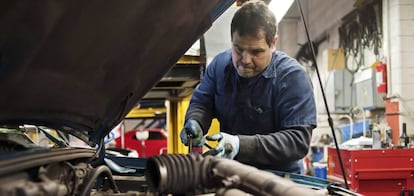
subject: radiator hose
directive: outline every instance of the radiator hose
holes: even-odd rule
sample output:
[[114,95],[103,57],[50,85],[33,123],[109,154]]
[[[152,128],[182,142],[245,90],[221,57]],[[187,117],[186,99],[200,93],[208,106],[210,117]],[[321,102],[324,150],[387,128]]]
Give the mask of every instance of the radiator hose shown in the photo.
[[257,168],[243,164],[233,160],[209,156],[205,156],[195,153],[189,154],[166,154],[152,157],[147,160],[146,178],[149,185],[150,190],[158,193],[169,194],[173,194],[194,193],[194,189],[198,187],[221,189],[238,189],[244,192],[257,195],[326,195],[326,192],[315,190],[304,186],[266,171],[257,169]]

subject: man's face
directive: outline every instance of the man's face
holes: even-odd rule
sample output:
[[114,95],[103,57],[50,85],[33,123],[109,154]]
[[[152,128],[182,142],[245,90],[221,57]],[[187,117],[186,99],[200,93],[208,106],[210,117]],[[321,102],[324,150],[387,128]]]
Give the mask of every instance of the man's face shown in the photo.
[[271,46],[268,45],[265,38],[265,34],[263,30],[259,30],[257,36],[249,36],[251,35],[240,36],[236,30],[233,34],[232,43],[232,56],[233,64],[237,71],[240,76],[246,78],[257,76],[259,74],[265,69],[270,62],[272,57],[272,53],[275,47],[276,41],[276,37],[272,42]]

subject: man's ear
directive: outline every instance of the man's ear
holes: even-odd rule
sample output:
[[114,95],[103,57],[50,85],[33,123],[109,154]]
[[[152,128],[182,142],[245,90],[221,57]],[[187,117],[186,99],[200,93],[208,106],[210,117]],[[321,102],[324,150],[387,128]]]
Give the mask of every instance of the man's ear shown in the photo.
[[278,38],[278,36],[276,35],[273,40],[270,47],[271,47],[272,52],[276,50],[276,46]]

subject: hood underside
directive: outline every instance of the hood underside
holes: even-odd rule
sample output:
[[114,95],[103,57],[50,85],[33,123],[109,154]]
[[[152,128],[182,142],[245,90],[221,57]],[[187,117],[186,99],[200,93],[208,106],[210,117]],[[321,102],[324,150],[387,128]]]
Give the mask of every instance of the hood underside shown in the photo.
[[89,144],[95,144],[109,132],[111,128],[118,124],[134,105],[151,89],[185,52],[211,25],[213,21],[231,5],[233,1],[225,0],[180,0],[158,1],[149,0],[103,1],[65,1],[61,0],[29,1],[0,1],[0,85],[0,125],[29,123],[49,126],[90,135]]

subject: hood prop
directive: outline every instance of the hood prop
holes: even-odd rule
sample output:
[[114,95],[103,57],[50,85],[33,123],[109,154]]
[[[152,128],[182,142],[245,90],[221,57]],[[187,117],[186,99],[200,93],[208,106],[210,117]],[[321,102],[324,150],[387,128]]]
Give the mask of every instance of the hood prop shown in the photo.
[[328,118],[328,122],[331,129],[332,134],[335,145],[336,150],[339,161],[342,174],[344,182],[346,189],[349,189],[343,163],[342,161],[341,154],[339,150],[339,147],[336,136],[332,118],[331,117],[329,108],[327,102],[326,97],[320,75],[319,69],[317,64],[316,57],[313,45],[313,43],[311,40],[310,35],[307,24],[305,19],[300,1],[301,0],[298,0],[297,3],[306,34],[308,42],[309,49],[311,50],[312,54],[312,62],[318,77],[319,84],[321,88],[321,91]]

